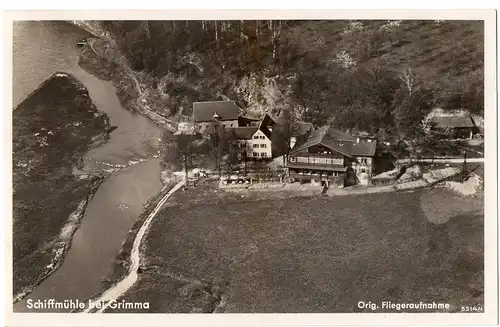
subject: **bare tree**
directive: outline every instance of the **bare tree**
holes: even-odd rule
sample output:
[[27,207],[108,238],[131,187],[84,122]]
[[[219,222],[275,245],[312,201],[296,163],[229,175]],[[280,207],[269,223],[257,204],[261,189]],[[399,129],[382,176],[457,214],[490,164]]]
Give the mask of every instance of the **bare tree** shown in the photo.
[[411,67],[409,67],[402,72],[399,77],[405,86],[408,92],[408,95],[411,96],[420,89],[420,79],[418,74],[414,73]]

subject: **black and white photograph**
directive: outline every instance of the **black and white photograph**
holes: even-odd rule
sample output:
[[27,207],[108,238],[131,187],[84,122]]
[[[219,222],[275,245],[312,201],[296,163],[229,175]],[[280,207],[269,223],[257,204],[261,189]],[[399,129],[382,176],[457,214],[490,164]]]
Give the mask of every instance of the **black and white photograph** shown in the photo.
[[[461,14],[461,19],[379,17],[315,18],[268,16],[243,18],[229,13],[218,19],[193,15],[179,18],[135,14],[134,19],[13,19],[11,23],[12,87],[12,212],[10,235],[12,255],[10,278],[12,313],[79,313],[78,317],[126,314],[206,314],[219,314],[310,313],[369,314],[450,314],[477,317],[499,308],[486,299],[486,289],[496,292],[497,283],[485,287],[485,261],[497,270],[496,256],[485,256],[487,226],[496,227],[496,212],[485,214],[486,197],[496,206],[496,175],[487,176],[496,164],[496,109],[486,102],[486,91],[495,92],[495,85],[485,82],[486,42],[494,49],[496,40],[486,38],[486,16]],[[497,250],[496,231],[488,242]]]

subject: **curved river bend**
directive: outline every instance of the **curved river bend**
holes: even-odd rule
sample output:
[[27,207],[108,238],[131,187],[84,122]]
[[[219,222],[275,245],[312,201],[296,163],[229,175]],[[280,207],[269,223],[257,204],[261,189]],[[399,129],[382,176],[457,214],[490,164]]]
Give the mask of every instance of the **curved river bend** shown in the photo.
[[[43,81],[58,71],[71,73],[86,86],[95,105],[109,116],[111,124],[118,126],[107,143],[88,152],[85,164],[87,170],[104,169],[110,166],[95,163],[100,162],[113,165],[127,165],[140,159],[151,158],[158,150],[161,129],[142,116],[129,112],[121,106],[111,82],[102,81],[86,72],[78,66],[78,49],[75,42],[89,34],[67,23],[44,21],[31,21],[29,22],[15,22],[13,28],[13,101],[15,106]],[[111,271],[114,260],[128,232],[141,212],[146,201],[161,190],[159,159],[150,159],[124,169],[110,176],[100,187],[88,205],[80,227],[74,235],[71,247],[62,265],[30,294],[25,298],[14,305],[14,312],[22,312],[31,311],[26,307],[27,299],[85,300],[101,290],[101,279]]]

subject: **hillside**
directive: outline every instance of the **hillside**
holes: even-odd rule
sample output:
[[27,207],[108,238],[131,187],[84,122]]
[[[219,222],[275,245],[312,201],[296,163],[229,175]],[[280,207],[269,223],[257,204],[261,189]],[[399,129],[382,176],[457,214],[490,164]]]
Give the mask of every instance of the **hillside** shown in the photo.
[[152,110],[165,116],[188,119],[193,101],[232,99],[246,112],[256,114],[266,111],[277,113],[286,108],[293,108],[297,117],[320,125],[329,122],[340,128],[362,130],[388,137],[419,137],[419,121],[434,107],[439,106],[448,109],[463,107],[479,115],[483,115],[483,55],[484,37],[482,21],[131,21],[77,22],[108,42],[107,48],[113,48],[115,55],[102,60],[126,62],[146,90]]

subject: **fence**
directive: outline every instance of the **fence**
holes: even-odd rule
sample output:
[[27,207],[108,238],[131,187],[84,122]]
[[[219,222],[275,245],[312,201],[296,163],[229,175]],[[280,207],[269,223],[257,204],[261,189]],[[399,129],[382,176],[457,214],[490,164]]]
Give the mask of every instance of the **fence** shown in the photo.
[[245,172],[238,171],[221,176],[220,179],[223,185],[231,185],[229,184],[238,185],[245,185],[257,183],[284,182],[286,175],[285,169],[279,168],[264,168],[262,169],[249,169]]

